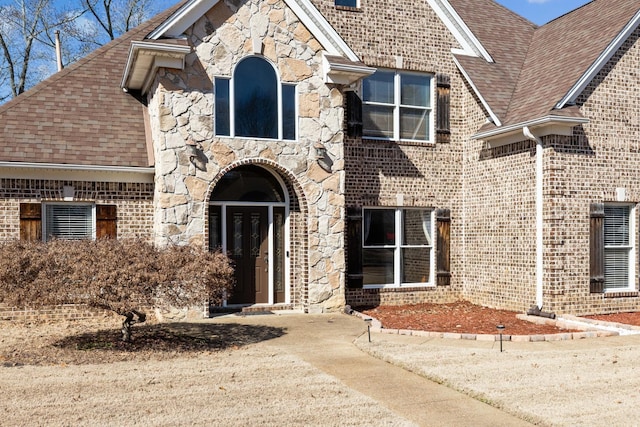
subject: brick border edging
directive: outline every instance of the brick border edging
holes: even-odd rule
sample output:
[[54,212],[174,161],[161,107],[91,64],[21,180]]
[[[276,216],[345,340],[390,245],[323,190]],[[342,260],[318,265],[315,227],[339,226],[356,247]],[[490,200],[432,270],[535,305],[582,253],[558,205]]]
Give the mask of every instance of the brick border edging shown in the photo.
[[[354,310],[351,310],[350,314],[360,318],[364,321],[371,321],[370,331],[384,334],[413,336],[433,338],[468,340],[491,342],[500,341],[500,334],[482,334],[435,332],[400,329],[390,329],[384,328],[379,320]],[[592,338],[619,336],[619,332],[598,330],[593,329],[580,332],[571,332],[551,334],[516,335],[502,334],[502,340],[509,342],[534,342],[557,341]],[[529,321],[533,323],[543,324],[566,327],[567,324],[560,319],[555,320],[530,316],[523,314],[517,314],[518,319]],[[590,323],[611,326],[611,323],[600,321],[589,321],[591,319],[586,319],[570,316],[580,321],[587,320],[585,323]],[[627,329],[635,329],[640,330],[640,328],[632,327],[625,325]],[[575,325],[571,325],[570,329],[576,329]]]

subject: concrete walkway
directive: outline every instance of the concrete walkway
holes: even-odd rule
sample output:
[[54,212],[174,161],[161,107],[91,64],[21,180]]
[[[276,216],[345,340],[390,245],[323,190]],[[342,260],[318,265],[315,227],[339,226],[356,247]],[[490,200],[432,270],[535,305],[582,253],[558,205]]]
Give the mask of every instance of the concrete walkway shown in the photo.
[[366,332],[366,324],[360,319],[342,314],[320,315],[287,314],[283,315],[253,315],[247,316],[229,315],[216,318],[215,322],[250,324],[284,328],[287,333],[281,337],[257,345],[273,347],[297,356],[328,374],[336,378],[349,387],[374,399],[397,414],[422,426],[529,426],[530,424],[479,401],[405,370],[365,354],[353,344],[354,340]]

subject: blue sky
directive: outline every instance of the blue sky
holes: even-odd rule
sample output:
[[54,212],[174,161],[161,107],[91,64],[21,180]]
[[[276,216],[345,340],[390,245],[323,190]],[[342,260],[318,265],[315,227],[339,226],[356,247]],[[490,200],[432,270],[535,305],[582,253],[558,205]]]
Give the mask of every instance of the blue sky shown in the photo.
[[546,23],[589,2],[589,0],[498,0],[496,1],[536,24],[541,25]]
[[[541,25],[589,2],[589,0],[495,0],[499,3],[519,14],[536,24]],[[167,7],[175,4],[178,0],[159,0],[157,4]],[[162,9],[162,7],[157,8]]]

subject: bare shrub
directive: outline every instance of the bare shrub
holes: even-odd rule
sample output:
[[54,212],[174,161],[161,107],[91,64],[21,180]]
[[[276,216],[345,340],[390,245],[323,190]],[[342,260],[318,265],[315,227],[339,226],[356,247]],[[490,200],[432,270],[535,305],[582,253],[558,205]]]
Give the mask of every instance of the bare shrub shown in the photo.
[[74,241],[56,240],[45,243],[16,241],[0,244],[0,301],[12,306],[33,308],[66,303],[81,304],[113,311],[125,317],[123,324],[123,340],[130,340],[132,323],[145,321],[144,309],[151,307],[186,307],[199,305],[205,302],[220,303],[225,293],[229,294],[232,283],[233,271],[226,256],[187,246],[170,246],[161,250],[142,240],[126,240],[100,239],[95,241],[87,240]]

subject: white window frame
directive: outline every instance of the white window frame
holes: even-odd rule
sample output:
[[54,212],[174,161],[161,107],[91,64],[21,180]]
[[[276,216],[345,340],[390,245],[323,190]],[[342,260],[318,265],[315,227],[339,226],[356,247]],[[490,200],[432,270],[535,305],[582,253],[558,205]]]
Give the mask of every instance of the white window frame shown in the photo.
[[[394,279],[393,283],[379,284],[368,284],[362,286],[366,289],[393,288],[414,287],[433,287],[435,274],[435,249],[434,244],[435,222],[435,209],[430,208],[408,207],[364,207],[362,218],[362,239],[361,246],[363,250],[370,249],[394,249]],[[364,223],[367,210],[394,210],[394,225],[395,241],[394,245],[372,246],[365,245],[365,227]],[[429,258],[430,267],[428,282],[410,283],[402,283],[402,277],[403,273],[402,268],[402,249],[427,248],[430,250]],[[428,211],[430,216],[430,245],[407,245],[403,244],[403,212],[408,210]]]
[[[635,272],[636,268],[635,263],[636,256],[635,255],[635,233],[636,227],[635,223],[636,209],[635,205],[615,203],[606,203],[604,207],[605,209],[605,220],[603,230],[606,237],[607,231],[607,219],[606,214],[607,208],[616,207],[624,207],[628,208],[629,219],[628,217],[629,225],[628,235],[629,241],[627,245],[607,245],[605,236],[604,256],[605,260],[605,280],[604,289],[605,293],[626,292],[635,290]],[[628,266],[627,287],[607,287],[607,274],[606,267],[607,251],[610,250],[628,250]]]
[[[369,136],[364,134],[365,130],[363,128],[363,139],[390,141],[403,141],[425,143],[434,143],[435,126],[434,107],[435,103],[434,74],[408,71],[378,68],[378,70],[384,72],[394,73],[394,104],[368,101],[363,100],[363,109],[368,105],[388,107],[393,107],[393,137],[389,138],[374,136]],[[430,107],[425,107],[401,104],[401,75],[414,75],[428,78],[429,82],[430,100],[429,98]],[[429,133],[426,139],[408,139],[400,137],[400,109],[405,108],[416,110],[423,110],[429,112]]]
[[47,228],[48,220],[48,215],[49,209],[51,209],[55,206],[79,206],[90,207],[91,211],[91,234],[90,238],[95,241],[96,235],[96,207],[95,203],[69,202],[47,202],[42,204],[42,235],[43,241],[48,241],[48,232]]
[[[277,139],[258,137],[237,137],[237,138],[257,140],[274,141],[274,140],[285,141],[297,141],[299,138],[299,96],[298,85],[291,82],[282,82],[280,75],[276,67],[274,67],[273,63],[265,58],[257,56],[271,65],[274,69],[277,81],[278,129],[278,135]],[[216,137],[236,138],[235,131],[235,92],[234,88],[235,80],[235,66],[231,76],[214,76],[214,132]],[[215,111],[216,91],[215,80],[227,80],[229,87],[229,135],[224,135],[218,134],[215,124]],[[284,139],[283,118],[283,86],[294,87],[294,93],[295,123],[294,125],[295,139]]]
[[339,5],[335,4],[335,0],[334,2],[335,6],[342,7],[352,7],[359,8],[360,6],[360,0],[355,0],[355,6],[345,5]]

